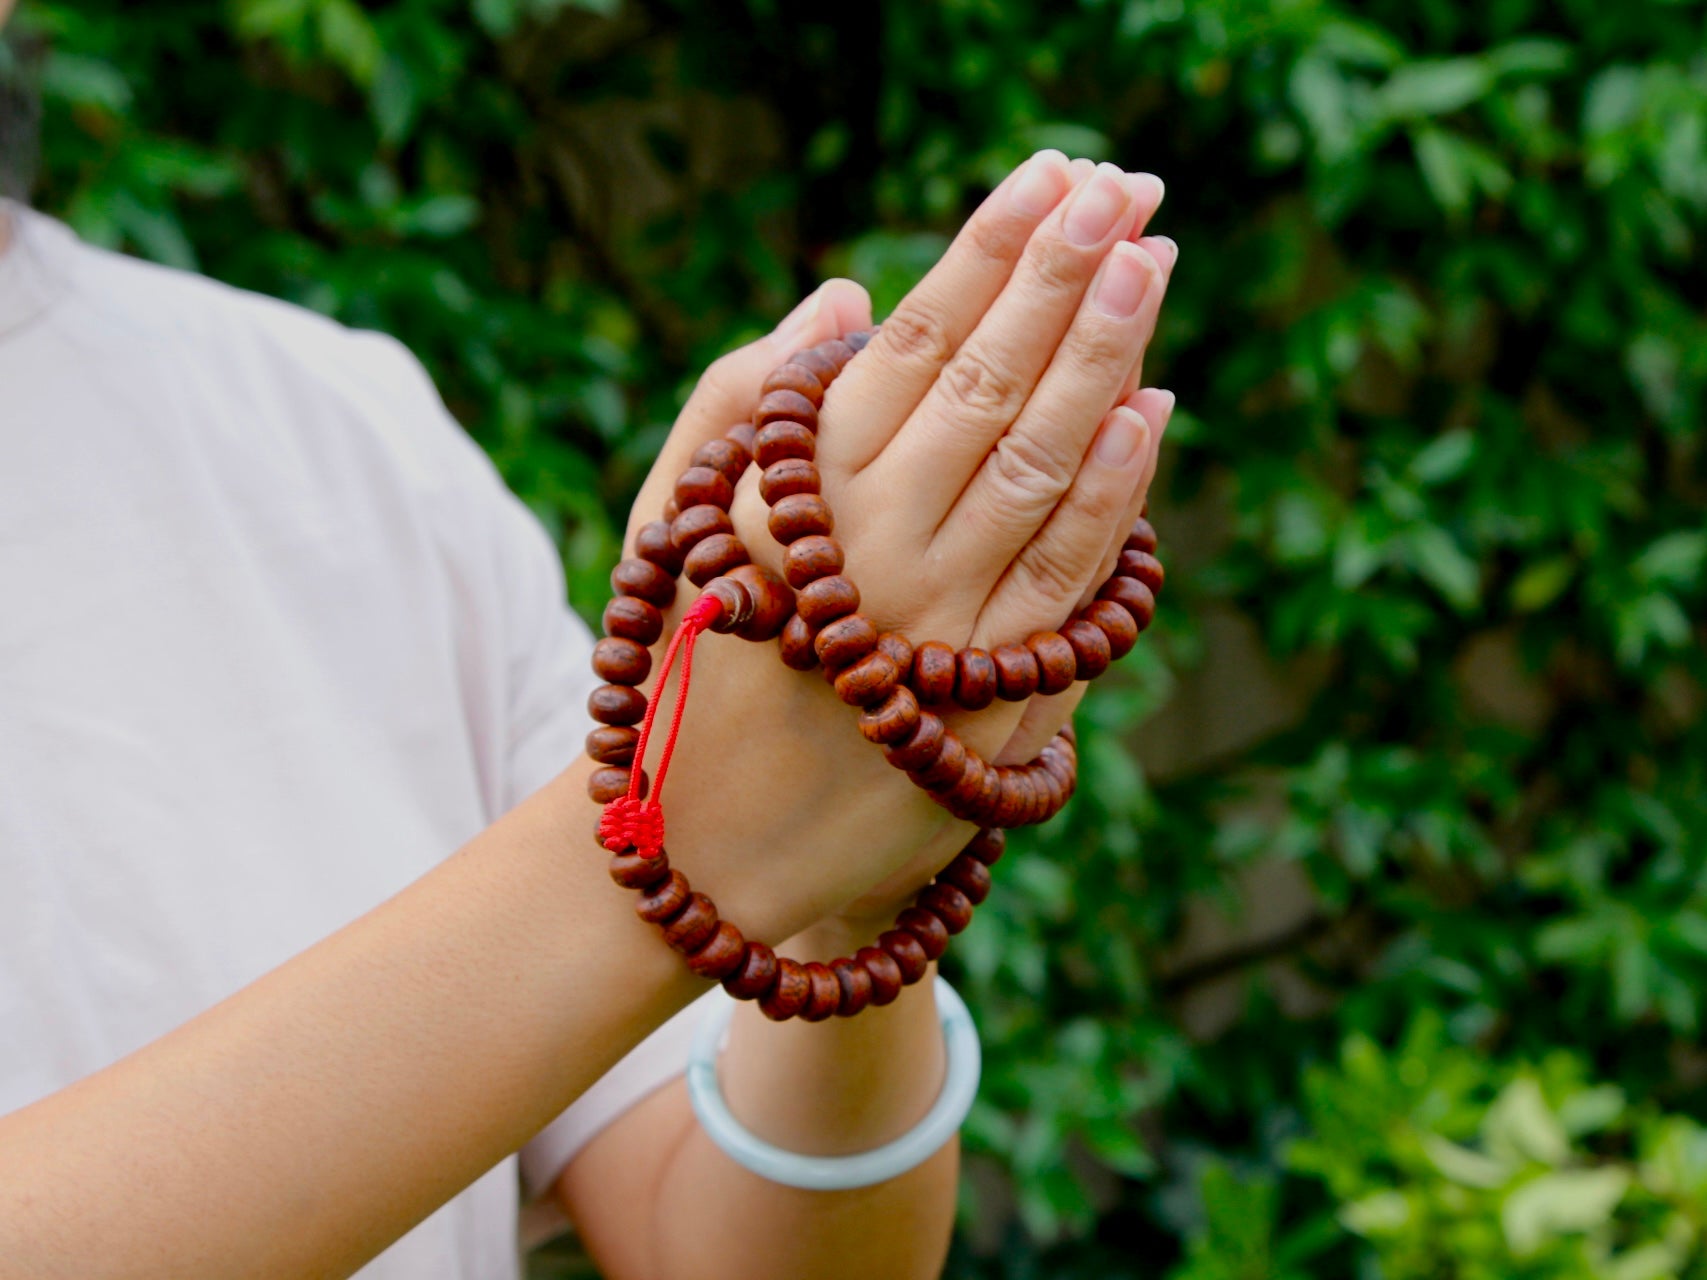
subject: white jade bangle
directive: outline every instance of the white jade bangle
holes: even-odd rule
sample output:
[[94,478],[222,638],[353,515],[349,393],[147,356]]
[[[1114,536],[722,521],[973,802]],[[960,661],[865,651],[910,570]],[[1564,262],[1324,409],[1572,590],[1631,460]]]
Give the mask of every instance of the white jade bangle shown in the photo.
[[774,1182],[810,1190],[844,1190],[878,1184],[913,1169],[942,1147],[962,1125],[976,1095],[981,1067],[980,1041],[967,1007],[951,986],[939,976],[934,987],[945,1041],[947,1068],[941,1092],[927,1115],[911,1131],[878,1148],[845,1157],[809,1156],[783,1150],[756,1137],[736,1121],[721,1093],[716,1075],[716,1058],[737,1003],[720,991],[696,1031],[686,1072],[689,1099],[703,1129],[724,1152],[742,1166]]

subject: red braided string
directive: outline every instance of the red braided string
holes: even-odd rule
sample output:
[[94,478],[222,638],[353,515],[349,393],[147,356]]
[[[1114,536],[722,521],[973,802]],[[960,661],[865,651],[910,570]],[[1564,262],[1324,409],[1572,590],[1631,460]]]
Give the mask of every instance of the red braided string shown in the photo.
[[[633,760],[628,794],[606,804],[601,815],[599,834],[606,848],[616,853],[631,848],[642,857],[656,857],[663,851],[664,827],[661,796],[671,757],[678,737],[691,679],[693,649],[697,637],[723,614],[724,603],[709,593],[701,596],[687,612],[666,650],[657,685],[643,721]],[[664,685],[679,649],[683,658],[673,715],[649,799],[641,799],[640,791],[644,759]]]

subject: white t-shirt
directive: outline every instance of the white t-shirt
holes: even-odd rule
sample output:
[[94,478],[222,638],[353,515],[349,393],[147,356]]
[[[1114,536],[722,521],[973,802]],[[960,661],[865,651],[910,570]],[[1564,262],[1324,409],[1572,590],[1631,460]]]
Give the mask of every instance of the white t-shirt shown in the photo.
[[[394,894],[577,758],[587,726],[590,636],[565,605],[560,563],[547,536],[449,416],[419,365],[390,337],[349,331],[300,308],[85,246],[57,222],[13,207],[13,242],[0,259],[0,1114],[57,1090],[165,1033]],[[506,1160],[361,1273],[370,1280],[501,1280],[516,1274],[517,1168]],[[523,1152],[528,1186],[542,1191],[579,1145],[685,1062],[685,1014],[636,1050]]]

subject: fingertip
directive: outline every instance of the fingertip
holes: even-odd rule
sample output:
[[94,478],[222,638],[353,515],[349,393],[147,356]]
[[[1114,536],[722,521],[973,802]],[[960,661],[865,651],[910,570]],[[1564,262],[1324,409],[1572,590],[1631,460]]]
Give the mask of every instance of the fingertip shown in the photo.
[[1141,412],[1129,404],[1115,406],[1107,417],[1098,433],[1093,449],[1093,455],[1098,462],[1107,467],[1117,469],[1128,468],[1148,454],[1151,434],[1150,424]]
[[1167,236],[1144,236],[1137,243],[1145,249],[1159,265],[1165,275],[1170,275],[1178,259],[1179,251],[1177,243]]
[[819,290],[823,295],[823,310],[835,320],[833,336],[841,336],[854,331],[872,327],[872,303],[868,291],[857,281],[842,277],[836,277],[825,281]]

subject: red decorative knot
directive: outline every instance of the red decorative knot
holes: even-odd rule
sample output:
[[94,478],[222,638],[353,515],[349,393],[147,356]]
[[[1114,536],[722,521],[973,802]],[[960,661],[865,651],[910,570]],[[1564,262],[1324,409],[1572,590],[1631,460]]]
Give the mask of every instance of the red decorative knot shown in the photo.
[[599,826],[600,840],[609,851],[620,853],[632,850],[645,858],[657,857],[662,851],[664,828],[662,808],[654,801],[638,801],[627,794],[604,805]]

